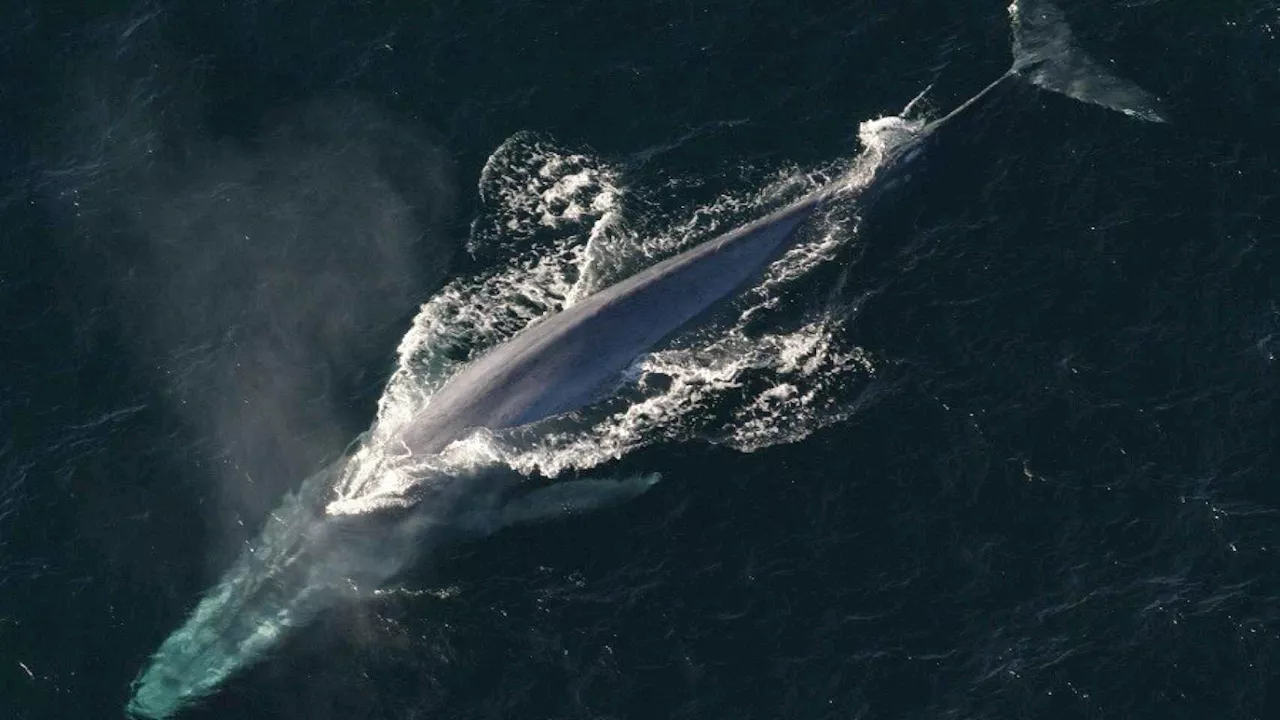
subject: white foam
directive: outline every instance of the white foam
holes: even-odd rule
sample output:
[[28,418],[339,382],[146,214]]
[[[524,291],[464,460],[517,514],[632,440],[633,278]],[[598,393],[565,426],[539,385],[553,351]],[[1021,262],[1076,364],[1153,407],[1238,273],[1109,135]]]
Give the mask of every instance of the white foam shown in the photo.
[[853,159],[810,170],[781,170],[759,189],[727,194],[668,223],[642,226],[626,212],[620,172],[598,157],[567,150],[527,132],[512,137],[493,153],[482,172],[480,195],[486,206],[474,229],[469,249],[478,254],[507,252],[506,264],[480,278],[455,281],[425,303],[399,347],[399,363],[380,402],[377,423],[348,462],[329,512],[358,513],[413,503],[421,484],[486,465],[502,464],[521,472],[554,476],[567,471],[589,469],[652,443],[698,439],[749,451],[796,440],[847,416],[856,405],[857,388],[876,376],[876,360],[842,340],[839,317],[806,318],[798,326],[748,330],[787,293],[856,236],[856,217],[829,213],[775,264],[719,329],[688,334],[678,346],[640,357],[628,373],[626,391],[599,406],[539,424],[530,431],[476,432],[432,458],[415,457],[395,440],[401,427],[430,402],[431,395],[467,360],[513,336],[528,324],[618,280],[629,273],[835,181],[852,202],[891,150],[920,130],[925,121],[889,117],[861,123],[863,151]]

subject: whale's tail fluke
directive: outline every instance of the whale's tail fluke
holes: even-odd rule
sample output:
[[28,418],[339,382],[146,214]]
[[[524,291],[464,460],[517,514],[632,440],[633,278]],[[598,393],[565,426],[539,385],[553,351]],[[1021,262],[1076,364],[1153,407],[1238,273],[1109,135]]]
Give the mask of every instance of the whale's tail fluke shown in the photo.
[[1061,10],[1047,0],[1016,0],[1009,6],[1013,40],[1013,73],[1020,75],[1041,88],[1124,113],[1129,116],[1152,122],[1167,122],[1158,99],[1135,84],[1116,75],[1104,65],[1095,61],[1076,46],[1071,31]]

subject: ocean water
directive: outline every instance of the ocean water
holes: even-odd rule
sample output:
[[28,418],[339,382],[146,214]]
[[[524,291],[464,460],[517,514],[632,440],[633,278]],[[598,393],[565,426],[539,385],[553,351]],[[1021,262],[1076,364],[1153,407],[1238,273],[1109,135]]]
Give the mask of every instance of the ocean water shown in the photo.
[[[901,191],[872,206],[836,204],[753,289],[633,367],[629,386],[597,410],[532,432],[480,437],[455,449],[442,468],[494,464],[538,482],[658,473],[663,479],[634,501],[435,548],[370,598],[335,604],[176,718],[1275,718],[1280,710],[1280,413],[1279,185],[1280,11],[1272,2],[1061,2],[1079,47],[1160,98],[1169,123],[1147,123],[1031,87],[1014,87],[977,107]],[[1004,2],[455,3],[124,3],[78,7],[13,1],[0,26],[0,687],[0,718],[122,717],[138,672],[307,477],[340,456],[379,447],[362,434],[377,420],[409,414],[458,366],[536,319],[673,252],[749,220],[834,178],[865,183],[885,147],[974,95],[1010,65]],[[348,478],[338,494],[350,511],[413,503],[413,488],[376,473]]]

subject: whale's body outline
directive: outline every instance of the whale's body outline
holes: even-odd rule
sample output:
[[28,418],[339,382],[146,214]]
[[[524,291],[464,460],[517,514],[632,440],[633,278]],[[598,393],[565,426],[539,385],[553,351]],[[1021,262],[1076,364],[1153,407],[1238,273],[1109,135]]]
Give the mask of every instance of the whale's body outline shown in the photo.
[[[515,427],[562,414],[591,403],[634,359],[680,330],[751,281],[790,246],[816,212],[846,196],[839,180],[765,217],[697,245],[531,325],[462,368],[436,391],[424,408],[399,429],[396,439],[413,455],[436,453],[475,430]],[[360,595],[355,586],[376,587],[404,569],[440,523],[422,513],[405,513],[382,529],[325,513],[325,505],[343,461],[311,477],[275,511],[259,539],[202,599],[185,623],[165,640],[136,679],[126,712],[135,717],[166,718],[214,690],[228,677],[270,651],[289,628],[300,626],[343,598]],[[999,89],[1019,80],[1147,120],[1163,121],[1153,98],[1076,51],[1060,11],[1045,1],[1023,0],[1029,11],[1013,6],[1014,63],[1010,70],[954,110],[888,151],[871,180],[854,197],[866,206],[895,191],[935,141]],[[566,506],[591,508],[643,493],[651,480],[633,481],[576,480],[513,497],[447,483],[433,484],[422,503],[477,520],[476,526],[488,529],[546,517]]]

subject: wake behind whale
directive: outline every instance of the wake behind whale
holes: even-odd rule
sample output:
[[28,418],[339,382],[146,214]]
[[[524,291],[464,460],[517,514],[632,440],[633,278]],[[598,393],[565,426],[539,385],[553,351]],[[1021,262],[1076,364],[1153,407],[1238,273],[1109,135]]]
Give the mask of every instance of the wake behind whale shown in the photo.
[[[577,272],[577,285],[566,283],[511,324],[523,327],[495,333],[490,346],[463,364],[447,361],[434,344],[448,337],[439,308],[459,299],[456,286],[425,306],[402,348],[402,364],[387,386],[376,422],[348,455],[312,477],[283,501],[258,538],[157,651],[137,679],[127,711],[136,717],[168,718],[268,652],[293,628],[301,627],[338,602],[365,597],[441,543],[626,500],[647,490],[657,478],[577,479],[529,489],[518,471],[585,469],[654,439],[652,431],[699,409],[697,397],[718,382],[732,385],[745,364],[758,363],[781,375],[813,380],[844,370],[874,372],[874,364],[855,350],[833,347],[830,330],[818,320],[782,336],[749,337],[744,327],[769,297],[743,310],[737,323],[697,353],[683,349],[651,352],[745,287],[781,285],[822,261],[824,243],[840,241],[823,218],[847,204],[865,207],[901,186],[931,145],[945,142],[956,121],[1007,84],[1024,81],[1148,120],[1161,119],[1153,99],[1080,55],[1055,8],[1039,4],[1034,11],[1012,7],[1016,54],[1010,71],[951,113],[927,125],[900,123],[908,131],[891,143],[881,135],[835,181],[787,178],[759,203],[783,207],[730,232],[702,232],[711,238],[606,287],[589,286],[607,273]],[[797,382],[781,381],[755,395],[733,419],[744,432],[733,444],[747,450],[765,443],[758,419],[811,411],[816,404]],[[598,215],[587,246],[606,244],[613,221],[607,188],[578,210]],[[672,379],[657,390],[616,401],[620,381],[643,384],[647,372]],[[564,247],[546,257],[582,270],[593,256]],[[523,272],[541,273],[538,263],[490,279],[498,288]],[[532,446],[511,440],[511,434],[525,430],[539,439]],[[815,422],[837,421],[848,408],[835,407]],[[671,231],[675,243],[694,232]],[[568,183],[558,189],[571,193],[583,183]],[[698,388],[679,380],[697,374]]]

